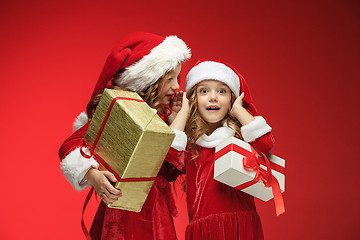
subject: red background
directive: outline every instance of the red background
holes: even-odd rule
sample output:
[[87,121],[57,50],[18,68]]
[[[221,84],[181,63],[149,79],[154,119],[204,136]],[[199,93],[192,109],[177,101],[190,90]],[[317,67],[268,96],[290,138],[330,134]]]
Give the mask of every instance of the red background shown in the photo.
[[[360,5],[358,1],[250,1],[150,1],[127,3],[119,1],[19,1],[1,0],[0,5],[0,67],[1,79],[0,156],[2,167],[1,175],[0,239],[83,239],[80,223],[82,205],[87,191],[79,192],[73,190],[60,171],[57,150],[64,139],[71,133],[73,120],[85,107],[106,57],[119,38],[128,32],[142,30],[164,35],[177,34],[192,48],[193,57],[183,69],[183,79],[192,64],[200,57],[213,57],[229,62],[239,70],[247,80],[257,107],[272,127],[277,141],[273,153],[286,159],[286,190],[284,194],[286,213],[276,218],[273,200],[266,203],[257,201],[266,239],[354,239],[360,237],[359,222],[360,207],[358,170],[360,166],[358,153],[359,141],[359,79],[358,70],[360,62]],[[176,220],[179,239],[183,239],[187,217],[183,194],[177,192],[181,217]],[[85,215],[89,227],[96,201]]]

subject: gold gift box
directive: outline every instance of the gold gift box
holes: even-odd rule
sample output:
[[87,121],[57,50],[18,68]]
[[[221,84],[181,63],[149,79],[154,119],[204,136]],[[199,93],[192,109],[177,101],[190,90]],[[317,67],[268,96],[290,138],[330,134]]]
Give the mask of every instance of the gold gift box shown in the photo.
[[[122,196],[115,202],[109,205],[109,207],[127,210],[136,212],[140,211],[155,180],[144,180],[144,178],[152,178],[156,177],[174,138],[175,134],[163,120],[157,115],[156,110],[149,107],[137,93],[126,91],[106,89],[103,94],[84,138],[85,142],[92,147],[93,152],[100,157],[106,164],[101,165],[102,170],[110,167],[121,179],[143,179],[140,181],[123,182],[117,181],[115,187],[122,190]],[[94,149],[94,142],[103,124],[103,128]],[[103,123],[108,111],[108,109],[110,113],[105,123]],[[109,109],[113,102],[113,107]]]

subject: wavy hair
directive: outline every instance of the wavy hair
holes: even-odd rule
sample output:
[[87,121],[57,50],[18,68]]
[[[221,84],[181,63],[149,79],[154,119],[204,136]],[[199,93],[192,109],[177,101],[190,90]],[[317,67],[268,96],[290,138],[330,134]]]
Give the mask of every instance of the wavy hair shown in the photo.
[[[159,96],[159,91],[161,87],[162,82],[161,80],[169,73],[167,73],[155,83],[148,88],[147,90],[143,91],[139,91],[137,92],[139,95],[149,106],[158,110],[159,113],[161,106],[159,102],[161,100],[157,97]],[[102,93],[100,93],[92,98],[87,105],[86,111],[88,116],[89,120],[91,119],[100,100],[102,95]],[[117,86],[112,80],[112,83],[109,89],[113,89],[123,91],[132,91],[123,86]]]
[[[208,123],[202,118],[199,112],[197,104],[197,88],[198,84],[197,84],[191,88],[191,89],[188,93],[189,105],[189,109],[190,115],[185,127],[185,132],[187,136],[188,140],[188,144],[187,149],[191,153],[195,152],[195,156],[191,154],[191,160],[198,157],[199,154],[195,146],[196,141],[204,134],[208,131],[209,127]],[[228,127],[229,127],[235,131],[235,136],[243,140],[240,129],[242,125],[237,119],[230,114],[231,108],[236,99],[235,93],[231,92],[231,104],[228,112],[224,118],[221,121],[222,124],[226,123]]]

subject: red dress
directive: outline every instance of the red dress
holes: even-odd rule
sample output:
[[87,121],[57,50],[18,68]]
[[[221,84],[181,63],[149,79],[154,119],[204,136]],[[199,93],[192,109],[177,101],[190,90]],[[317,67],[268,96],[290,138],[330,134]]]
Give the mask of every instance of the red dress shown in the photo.
[[[154,183],[141,211],[139,213],[116,209],[108,208],[102,201],[100,204],[93,222],[90,232],[91,239],[114,240],[136,240],[140,239],[173,240],[177,239],[172,217],[178,214],[174,202],[169,181],[174,181],[177,175],[172,172],[169,168],[169,164],[165,162],[162,167]],[[59,151],[61,161],[71,152],[81,145],[88,126],[87,124],[77,131],[64,142]]]
[[[236,189],[214,180],[214,160],[215,148],[208,148],[195,145],[200,155],[196,158],[191,160],[190,153],[182,154],[177,151],[172,149],[166,158],[185,158],[186,166],[186,185],[187,203],[189,218],[190,222],[186,229],[186,240],[192,240],[208,239],[215,240],[231,240],[246,239],[251,240],[264,238],[260,219],[255,207],[254,198],[250,195]],[[251,142],[254,148],[265,153],[269,151],[273,145],[274,141],[271,133],[267,133],[253,142]]]

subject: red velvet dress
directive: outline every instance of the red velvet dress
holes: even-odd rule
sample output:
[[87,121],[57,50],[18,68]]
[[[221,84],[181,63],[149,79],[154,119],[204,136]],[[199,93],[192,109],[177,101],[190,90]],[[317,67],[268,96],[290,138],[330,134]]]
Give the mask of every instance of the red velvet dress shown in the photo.
[[[207,148],[196,145],[198,151],[200,155],[197,159],[190,160],[190,154],[181,154],[174,149],[168,154],[168,158],[174,157],[180,159],[183,155],[186,160],[186,184],[187,204],[190,223],[186,229],[186,240],[193,240],[205,239],[218,240],[231,240],[246,239],[251,240],[264,238],[260,219],[255,207],[254,198],[250,195],[236,189],[214,180],[214,160],[215,148]],[[251,143],[256,149],[266,153],[270,150],[274,142],[272,135],[269,133]]]
[[[114,240],[141,240],[145,239],[168,240],[173,240],[177,239],[172,217],[178,214],[174,202],[173,196],[171,192],[171,186],[169,182],[175,180],[176,176],[173,176],[171,171],[167,168],[169,164],[165,162],[162,167],[142,209],[139,213],[116,209],[108,208],[102,201],[100,204],[93,222],[90,232],[91,239]],[[64,142],[59,151],[60,158],[63,159],[66,155],[77,147],[81,146],[88,124],[77,131]]]

